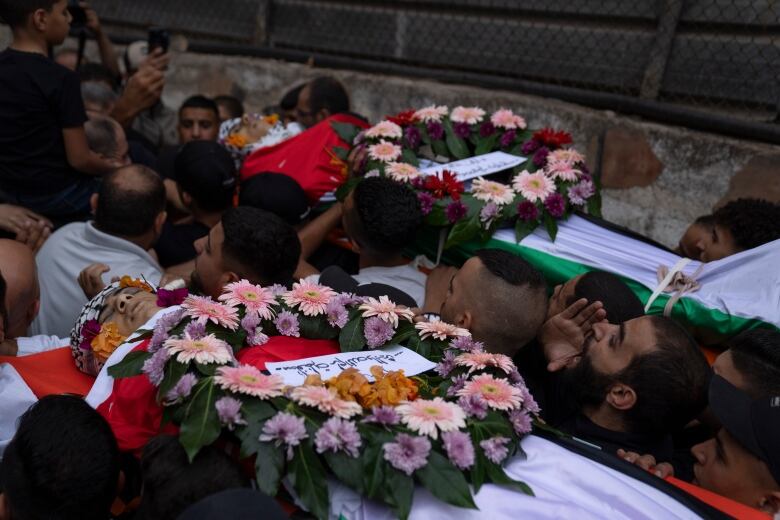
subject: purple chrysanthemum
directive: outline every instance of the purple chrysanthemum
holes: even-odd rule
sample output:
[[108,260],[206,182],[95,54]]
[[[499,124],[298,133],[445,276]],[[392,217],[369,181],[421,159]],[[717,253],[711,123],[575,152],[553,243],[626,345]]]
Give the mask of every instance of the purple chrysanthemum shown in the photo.
[[410,475],[416,470],[425,466],[431,449],[431,444],[427,437],[421,437],[400,433],[395,438],[395,442],[383,444],[384,457],[393,467]]
[[417,194],[421,212],[424,216],[430,214],[433,208],[435,201],[434,197],[428,193],[424,192],[419,192]]
[[462,374],[452,378],[453,383],[447,390],[447,397],[453,397],[462,389],[463,389],[468,379],[468,374]]
[[500,464],[506,457],[508,453],[508,449],[506,445],[509,443],[510,439],[505,437],[497,436],[480,442],[480,446],[489,460],[496,464]]
[[344,292],[336,295],[331,301],[340,305],[345,306],[349,306],[357,304],[362,303],[363,298],[356,295],[352,293],[348,293]]
[[446,451],[449,459],[455,466],[462,470],[468,469],[474,464],[475,458],[474,446],[468,433],[457,431],[451,431],[449,432],[443,432],[441,436]]
[[386,322],[378,317],[370,317],[364,321],[364,336],[367,341],[367,345],[372,348],[376,348],[382,346],[392,338],[394,334],[394,330],[392,324]]
[[520,388],[523,406],[523,410],[524,409],[531,413],[535,414],[539,414],[540,408],[538,404],[524,383]]
[[547,158],[549,154],[549,149],[543,146],[534,153],[532,161],[537,167],[541,167],[545,165]]
[[582,181],[568,190],[568,197],[570,202],[574,205],[581,206],[585,204],[587,200],[595,194],[595,188],[592,182],[587,180],[582,180]]
[[404,134],[405,140],[408,147],[414,150],[418,148],[420,144],[421,140],[421,134],[418,128],[414,126],[410,126],[405,129]]
[[158,349],[150,358],[145,361],[142,368],[142,372],[147,375],[150,381],[155,387],[159,386],[163,379],[164,375],[164,369],[170,356],[168,349]]
[[241,321],[241,327],[246,331],[247,335],[246,341],[247,345],[256,346],[263,345],[268,342],[269,339],[267,335],[262,332],[261,319],[256,313],[248,313]]
[[492,122],[486,121],[480,125],[479,132],[480,136],[484,138],[489,137],[495,133],[496,129]]
[[341,451],[345,452],[353,458],[358,456],[358,451],[362,443],[360,435],[355,424],[351,421],[341,419],[337,417],[333,417],[324,422],[322,426],[316,433],[314,440],[316,451],[321,454],[327,451],[337,452]]
[[529,155],[537,151],[542,144],[538,141],[533,139],[528,141],[523,144],[521,150],[524,155]]
[[505,148],[510,146],[514,141],[517,135],[515,130],[511,129],[503,133],[500,138],[500,145]]
[[287,458],[291,461],[293,454],[293,448],[299,445],[302,440],[308,437],[305,427],[304,418],[285,412],[278,412],[275,416],[268,420],[263,426],[263,433],[259,436],[259,440],[265,442],[275,441],[276,446],[287,445]]
[[287,287],[281,284],[274,284],[267,288],[272,294],[275,298],[276,297],[280,296],[288,291]]
[[545,207],[552,217],[559,218],[563,216],[565,212],[566,202],[562,195],[558,193],[551,193],[544,202]]
[[440,376],[445,377],[455,368],[455,363],[456,353],[452,350],[447,350],[444,355],[440,363],[436,365],[435,370]]
[[463,336],[453,339],[450,343],[450,347],[458,350],[466,352],[479,351],[484,350],[484,344],[480,342],[474,340],[469,336]]
[[194,385],[197,383],[198,379],[194,374],[186,372],[171,390],[166,395],[164,400],[166,405],[176,404],[187,398],[190,394]]
[[180,309],[166,314],[165,314],[159,318],[153,329],[153,334],[149,344],[148,351],[153,353],[157,351],[169,337],[169,333],[172,328],[180,322],[184,315],[184,310]]
[[521,410],[512,410],[509,415],[509,419],[515,431],[519,435],[524,435],[528,433],[532,430],[532,422],[530,414]]
[[206,336],[206,329],[205,324],[193,321],[186,325],[184,330],[185,334],[188,334],[191,339],[195,340],[200,339]]
[[444,136],[444,129],[440,122],[432,121],[427,124],[427,130],[429,135],[432,140],[441,140]]
[[453,127],[454,134],[458,137],[462,139],[466,139],[470,136],[471,132],[470,126],[468,123],[460,122],[461,123],[456,123]]
[[294,314],[288,311],[283,311],[279,313],[274,321],[275,326],[281,335],[295,337],[300,337],[299,322],[298,317]]
[[486,224],[490,222],[498,216],[499,211],[499,207],[493,201],[486,203],[480,211],[479,218],[481,222]]
[[454,201],[446,206],[445,213],[446,217],[450,223],[455,223],[465,216],[468,212],[467,206],[460,201]]
[[240,412],[242,402],[234,398],[226,396],[221,398],[215,402],[215,407],[221,424],[232,431],[237,426],[247,424]]
[[337,301],[333,300],[326,306],[326,314],[329,324],[334,327],[343,328],[347,323],[349,316],[348,312],[345,306]]
[[522,376],[516,368],[515,368],[509,373],[508,378],[511,383],[516,386],[525,386],[525,382]]
[[539,216],[539,212],[538,208],[535,203],[528,201],[524,201],[518,204],[517,213],[519,218],[524,221],[533,221],[537,220]]
[[365,417],[362,421],[364,423],[372,423],[384,426],[390,426],[397,425],[400,421],[400,417],[393,407],[389,406],[380,406],[372,408],[372,413]]
[[488,410],[488,403],[480,395],[472,394],[473,395],[463,396],[458,401],[459,406],[470,416],[475,417],[481,420],[486,417]]

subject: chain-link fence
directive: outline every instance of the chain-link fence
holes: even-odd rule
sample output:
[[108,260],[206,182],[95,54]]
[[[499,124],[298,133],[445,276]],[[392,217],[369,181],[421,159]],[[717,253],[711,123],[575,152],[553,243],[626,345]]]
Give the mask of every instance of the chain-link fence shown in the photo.
[[137,0],[131,1],[91,0],[106,21],[130,34],[140,33],[149,25],[164,26],[188,36],[194,49],[270,55],[298,60],[310,55],[339,65],[452,80],[459,80],[506,88],[516,84],[520,90],[629,111],[645,106],[644,115],[674,113],[694,120],[715,116],[723,123],[768,128],[777,119],[780,96],[777,77],[780,72],[780,1],[768,0],[397,0],[393,2],[374,0]]

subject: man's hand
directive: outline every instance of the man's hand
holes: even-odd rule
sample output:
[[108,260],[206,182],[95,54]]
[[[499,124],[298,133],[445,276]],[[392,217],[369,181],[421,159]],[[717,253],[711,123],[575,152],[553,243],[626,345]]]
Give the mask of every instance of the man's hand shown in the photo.
[[643,455],[633,452],[629,452],[620,448],[616,454],[628,462],[636,465],[643,469],[652,473],[659,478],[664,478],[674,475],[674,469],[672,465],[668,463],[661,463],[657,464],[655,458],[650,454]]
[[9,204],[0,204],[0,228],[14,234],[17,241],[27,244],[36,253],[51,234],[53,227],[52,222],[41,215],[22,207]]
[[37,253],[51,234],[52,229],[43,222],[28,223],[16,234],[16,240],[25,244],[32,249],[34,253]]
[[88,266],[79,273],[78,280],[79,284],[86,297],[90,300],[106,287],[101,275],[109,271],[110,267],[101,263],[95,263]]
[[161,97],[165,83],[164,72],[170,60],[170,55],[164,54],[161,49],[155,49],[141,65],[138,71],[129,78],[125,89],[115,106],[112,116],[124,126],[129,126],[137,115],[143,111],[155,105]]
[[83,1],[79,3],[80,7],[85,11],[86,17],[86,27],[90,29],[98,36],[102,34],[102,29],[99,17],[96,11],[89,6],[88,2]]
[[428,313],[439,313],[443,304],[446,299],[450,284],[452,279],[458,271],[456,267],[440,265],[431,271],[426,280],[425,302],[423,308],[423,312]]
[[554,372],[560,370],[571,364],[581,355],[586,336],[590,333],[593,324],[605,320],[606,313],[601,302],[588,303],[587,299],[580,299],[560,313],[547,320],[543,325],[538,335],[539,342],[542,344],[548,364],[547,371]]

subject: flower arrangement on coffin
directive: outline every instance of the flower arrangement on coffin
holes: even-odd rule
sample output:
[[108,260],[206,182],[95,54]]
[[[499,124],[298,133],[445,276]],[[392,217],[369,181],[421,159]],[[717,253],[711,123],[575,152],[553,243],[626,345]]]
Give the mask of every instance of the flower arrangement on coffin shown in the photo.
[[[472,496],[486,481],[533,494],[526,484],[509,479],[501,464],[520,450],[518,440],[530,431],[538,408],[509,356],[489,353],[464,330],[443,322],[413,324],[411,312],[386,298],[358,298],[301,280],[289,292],[281,287],[264,288],[242,281],[228,286],[218,301],[196,296],[187,297],[179,310],[164,316],[146,336],[151,338],[147,352],[135,351],[108,372],[116,378],[145,374],[158,389],[158,401],[166,408],[164,416],[180,425],[180,440],[190,457],[222,435],[232,435],[240,443],[242,456],[255,456],[257,483],[262,491],[275,496],[282,480],[290,483],[306,507],[319,518],[329,517],[327,478],[328,473],[365,496],[385,503],[404,519],[410,514],[415,482],[425,487],[437,498],[455,506],[476,508]],[[438,363],[436,371],[409,378],[402,371],[386,372],[378,366],[371,368],[372,381],[352,367],[327,380],[311,375],[301,386],[287,387],[278,375],[267,375],[252,366],[238,364],[234,355],[246,345],[263,345],[272,334],[317,339],[337,339],[344,352],[401,344]]]
[[[574,149],[567,147],[573,141],[568,133],[547,128],[534,132],[528,129],[524,118],[503,107],[490,115],[479,107],[455,107],[450,111],[448,107],[434,105],[416,111],[410,110],[390,117],[364,131],[350,124],[333,123],[334,130],[345,140],[366,149],[367,158],[362,170],[371,174],[383,175],[411,186],[417,192],[427,226],[450,227],[446,248],[474,239],[487,240],[498,227],[514,223],[518,242],[543,223],[553,241],[557,233],[557,221],[567,218],[575,208],[600,215],[600,199],[597,185],[587,170],[584,157]],[[442,163],[485,154],[500,151],[528,158],[526,162],[514,168],[511,185],[480,178],[474,181],[468,193],[452,172],[445,171],[435,176],[423,177],[419,169],[420,158]],[[351,151],[337,146],[333,151],[343,160]],[[344,197],[355,184],[349,183],[336,195]]]

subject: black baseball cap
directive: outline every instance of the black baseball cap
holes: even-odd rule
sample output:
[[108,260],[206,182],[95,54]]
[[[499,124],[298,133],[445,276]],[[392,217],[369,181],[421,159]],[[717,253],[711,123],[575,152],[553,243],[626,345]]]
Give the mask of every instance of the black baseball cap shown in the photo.
[[304,189],[292,178],[282,173],[265,172],[254,176],[241,183],[239,194],[239,205],[255,207],[275,214],[284,220],[289,224],[294,226],[302,223],[310,213],[310,209]]
[[722,425],[742,446],[766,464],[776,482],[780,484],[780,395],[761,398],[755,400],[720,376],[714,375],[711,381],[709,391],[709,400],[711,409]]
[[288,520],[288,516],[274,499],[258,491],[242,488],[222,491],[204,498],[187,508],[183,513],[178,516],[177,520],[208,520],[262,518],[266,520]]

